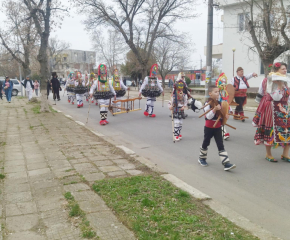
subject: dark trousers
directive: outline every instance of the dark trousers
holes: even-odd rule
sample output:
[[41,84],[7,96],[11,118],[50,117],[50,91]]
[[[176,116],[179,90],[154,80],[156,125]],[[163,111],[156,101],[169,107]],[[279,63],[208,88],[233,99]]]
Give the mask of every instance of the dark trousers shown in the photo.
[[56,97],[59,101],[60,98],[59,93],[59,89],[53,89],[53,98],[55,101]]
[[2,88],[0,91],[0,97],[2,100],[3,97],[2,92]]
[[238,113],[242,113],[244,112],[243,109],[244,102],[246,101],[246,97],[235,97],[235,100],[237,104],[240,104],[236,107],[235,112]]
[[202,146],[202,148],[206,150],[210,144],[211,138],[214,137],[216,143],[219,151],[222,151],[226,149],[224,149],[223,140],[222,131],[221,127],[217,128],[209,128],[205,126],[204,129],[204,140]]

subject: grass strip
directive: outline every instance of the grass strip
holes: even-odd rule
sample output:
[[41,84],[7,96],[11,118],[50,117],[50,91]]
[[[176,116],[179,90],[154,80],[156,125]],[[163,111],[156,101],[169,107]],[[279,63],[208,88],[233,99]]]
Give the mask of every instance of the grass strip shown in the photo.
[[34,113],[36,114],[40,114],[40,104],[37,104],[37,105],[32,108],[31,108]]
[[70,192],[66,192],[64,195],[68,202],[68,208],[70,209],[69,216],[72,217],[73,217],[80,221],[79,224],[80,229],[82,233],[82,237],[84,238],[93,239],[99,239],[95,232],[90,225],[90,223],[87,219],[84,211],[82,210],[81,209],[79,205],[75,200],[73,196]]
[[139,240],[164,239],[181,239],[202,240],[207,239],[224,240],[241,239],[246,240],[257,239],[248,232],[242,229],[215,212],[198,200],[193,198],[186,192],[177,188],[160,176],[148,176],[137,176],[128,178],[106,179],[95,182],[93,188],[104,200],[107,204],[117,215],[120,220],[133,230]]

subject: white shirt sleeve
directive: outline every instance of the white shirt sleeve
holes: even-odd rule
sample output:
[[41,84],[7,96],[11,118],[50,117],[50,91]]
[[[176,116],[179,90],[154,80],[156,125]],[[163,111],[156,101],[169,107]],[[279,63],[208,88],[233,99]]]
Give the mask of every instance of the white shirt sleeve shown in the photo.
[[230,84],[234,85],[234,79],[233,77]]
[[161,92],[163,92],[163,89],[157,77],[157,85]]
[[127,87],[124,85],[123,80],[120,79],[120,84],[121,88],[126,90],[127,92]]
[[[215,114],[212,109],[211,111],[206,114],[206,118],[210,120],[210,119],[214,118]],[[204,112],[206,112],[211,109],[211,106],[209,105],[204,108]]]
[[98,85],[98,81],[96,79],[90,89],[90,94],[93,94],[95,90],[96,90]]
[[252,78],[253,77],[253,73],[247,75],[244,77],[248,80]]
[[145,77],[145,78],[140,88],[139,94],[140,93],[142,93],[142,91],[148,83],[148,77]]
[[265,92],[264,94],[263,85],[263,80],[262,80],[259,87],[258,93],[263,96],[264,96]]

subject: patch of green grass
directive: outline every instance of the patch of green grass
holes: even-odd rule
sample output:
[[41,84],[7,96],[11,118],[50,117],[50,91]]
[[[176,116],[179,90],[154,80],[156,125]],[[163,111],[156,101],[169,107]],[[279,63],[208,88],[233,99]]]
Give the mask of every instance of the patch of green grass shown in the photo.
[[64,183],[63,185],[69,185],[79,183],[76,181],[72,181],[68,183]]
[[66,192],[64,195],[64,197],[68,200],[74,200],[74,198],[72,194],[70,193],[72,192]]
[[121,221],[134,231],[138,239],[191,239],[195,240],[200,239],[230,240],[239,239],[248,240],[257,239],[248,232],[238,227],[234,224],[213,211],[207,206],[184,191],[177,188],[160,176],[135,176],[137,177],[110,179],[105,179],[97,182],[93,185],[93,189],[103,198],[109,207],[113,209]]
[[66,192],[64,195],[67,200],[68,200],[68,208],[70,209],[69,216],[77,218],[76,221],[80,221],[79,226],[82,233],[81,234],[83,238],[87,238],[90,239],[95,238],[93,239],[98,239],[100,238],[96,237],[96,233],[92,228],[90,225],[90,223],[87,219],[85,213],[80,207],[78,203],[76,202],[74,198],[70,192]]
[[17,96],[17,99],[25,99],[27,97],[21,96]]
[[36,114],[40,114],[40,105],[39,104],[37,105],[30,109]]
[[30,129],[33,130],[34,126],[30,126]]
[[0,174],[0,179],[4,179],[5,177],[5,175],[4,174]]
[[6,145],[6,142],[0,142],[0,145],[1,147]]
[[74,170],[76,169],[67,169],[69,170],[65,170],[65,172],[69,172]]
[[24,107],[23,109],[25,113],[26,115],[27,113],[27,111]]

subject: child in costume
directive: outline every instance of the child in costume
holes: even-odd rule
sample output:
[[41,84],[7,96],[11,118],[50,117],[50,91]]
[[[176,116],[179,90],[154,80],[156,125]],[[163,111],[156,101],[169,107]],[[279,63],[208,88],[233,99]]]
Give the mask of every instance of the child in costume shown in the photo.
[[82,87],[85,87],[85,81],[86,80],[82,79],[82,75],[79,71],[76,75],[75,85],[75,89],[74,89],[76,94],[77,104],[77,108],[79,108],[83,107],[83,99],[85,91],[86,90]]
[[[130,88],[126,87],[123,82],[119,77],[118,69],[115,69],[114,72],[112,81],[112,85],[116,93],[116,98],[117,100],[121,100],[124,95],[125,95],[127,90],[130,90]],[[121,102],[117,102],[119,103],[116,103],[117,111],[120,112],[121,110]]]
[[[219,100],[220,102],[227,101],[228,103],[229,95],[227,91],[227,78],[225,74],[226,73],[221,73],[217,80],[216,81],[216,85],[219,89],[219,95],[220,95]],[[226,126],[222,126],[223,137],[226,141],[230,136],[229,132],[228,134],[225,127]],[[230,106],[229,112],[232,113],[232,110]]]
[[66,82],[65,89],[67,91],[68,99],[68,103],[72,102],[73,105],[74,103],[75,98],[74,87],[75,87],[74,74],[75,73],[71,72],[70,73],[68,76],[68,78]]
[[154,108],[154,102],[156,101],[156,97],[158,97],[162,94],[164,94],[163,89],[157,77],[158,68],[158,64],[153,64],[151,68],[149,78],[147,75],[145,78],[140,89],[139,93],[139,97],[141,97],[141,93],[144,97],[147,97],[146,108],[143,115],[151,117],[157,117],[155,116],[157,115],[153,114]]
[[107,70],[106,65],[102,64],[100,64],[98,68],[98,80],[95,81],[90,90],[90,95],[91,99],[94,95],[94,98],[99,100],[98,101],[100,106],[100,114],[101,118],[100,125],[105,125],[109,123],[107,119],[108,107],[110,105],[112,96],[116,101],[116,94],[113,87],[112,86],[109,82],[107,78]]
[[183,123],[184,115],[184,110],[187,105],[187,97],[185,93],[184,95],[184,90],[185,86],[183,81],[181,80],[180,80],[175,82],[174,87],[174,91],[171,100],[168,104],[170,111],[171,109],[173,113],[174,123],[174,137],[175,141],[178,141],[182,139],[182,137],[181,132]]
[[[200,153],[198,161],[201,165],[205,167],[208,166],[207,161],[207,157],[208,147],[210,144],[211,139],[213,136],[215,140],[218,148],[220,160],[224,167],[224,170],[227,171],[232,169],[236,167],[236,165],[230,163],[228,155],[224,148],[223,141],[221,125],[222,121],[221,120],[216,124],[218,125],[214,126],[215,123],[218,118],[217,111],[221,110],[221,106],[219,101],[217,105],[210,111],[205,115],[204,139],[202,145],[200,149]],[[208,88],[210,98],[214,100],[218,100],[220,96],[219,95],[219,88],[216,86],[209,86],[209,90]],[[211,109],[211,108],[210,104],[204,108],[205,113],[206,112]],[[228,114],[226,117],[229,118]]]

